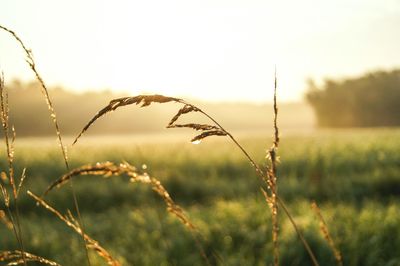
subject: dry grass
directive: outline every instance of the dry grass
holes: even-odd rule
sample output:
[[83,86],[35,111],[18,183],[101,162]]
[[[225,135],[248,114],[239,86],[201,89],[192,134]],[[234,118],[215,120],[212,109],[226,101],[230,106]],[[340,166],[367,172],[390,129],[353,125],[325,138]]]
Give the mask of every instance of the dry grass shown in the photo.
[[[137,168],[126,162],[117,165],[111,162],[105,162],[103,163],[98,163],[94,165],[88,165],[77,168],[64,175],[52,183],[45,192],[45,195],[56,187],[60,187],[72,180],[73,177],[92,175],[97,176],[111,177],[112,176],[127,176],[130,182],[150,185],[155,192],[161,197],[166,205],[167,211],[172,214],[184,225],[189,229],[193,236],[200,253],[207,265],[211,265],[201,243],[201,235],[195,226],[190,220],[181,207],[175,203],[168,192],[158,179],[152,177],[146,172],[139,172]],[[216,259],[220,259],[215,254]],[[56,215],[61,218],[60,214]],[[55,209],[51,212],[55,213]],[[32,193],[30,193],[31,197]],[[34,198],[38,200],[40,199]]]
[[[22,231],[20,222],[20,218],[18,204],[18,199],[19,191],[25,178],[24,171],[18,185],[16,184],[14,166],[14,148],[15,136],[16,136],[14,128],[12,126],[12,139],[10,142],[10,136],[8,96],[5,90],[3,73],[0,77],[0,114],[3,131],[4,139],[6,144],[6,148],[8,164],[8,174],[4,172],[1,172],[1,182],[0,184],[5,206],[11,223],[14,234],[19,246],[23,264],[27,266],[27,261],[25,257],[25,250],[22,235]],[[10,195],[7,190],[7,187],[12,191],[11,198],[14,204],[14,210],[10,206]]]
[[87,165],[74,169],[53,182],[44,193],[47,194],[56,187],[60,187],[68,182],[74,177],[91,175],[108,177],[113,176],[119,176],[124,175],[128,177],[130,182],[141,183],[150,185],[155,192],[163,199],[169,212],[173,214],[186,226],[192,230],[197,229],[184,213],[181,207],[174,202],[167,191],[158,179],[149,176],[148,172],[139,172],[136,167],[133,166],[126,162],[117,165],[111,162],[105,162],[103,163],[98,163],[94,165]]
[[[270,166],[266,166],[265,170],[262,169],[235,138],[231,133],[226,130],[212,117],[207,113],[198,107],[181,99],[160,95],[141,95],[130,97],[119,98],[111,101],[103,108],[85,125],[83,129],[75,139],[73,143],[75,145],[81,136],[100,118],[108,113],[116,110],[121,107],[134,104],[143,107],[149,106],[153,103],[161,103],[176,102],[184,105],[172,118],[167,125],[167,128],[179,128],[184,127],[191,128],[197,131],[202,131],[202,133],[192,138],[191,142],[197,144],[202,140],[208,137],[215,136],[228,136],[242,152],[250,162],[256,172],[264,183],[266,187],[260,187],[271,210],[273,223],[272,236],[274,247],[274,264],[278,266],[279,262],[278,231],[278,203],[281,205],[284,212],[288,217],[311,259],[314,265],[319,265],[319,264],[313,252],[283,201],[277,194],[277,185],[276,181],[278,156],[276,154],[279,143],[279,133],[277,123],[277,119],[278,111],[276,95],[277,83],[275,75],[274,110],[274,139],[272,147],[269,149],[267,157],[270,162]],[[198,112],[202,114],[212,121],[215,125],[193,123],[185,124],[175,124],[181,116],[191,112]]]
[[[10,34],[17,42],[25,53],[26,57],[26,61],[33,72],[36,78],[39,82],[41,86],[41,91],[43,95],[50,113],[51,120],[53,121],[58,141],[67,171],[69,170],[68,158],[66,146],[63,143],[62,137],[56,113],[46,85],[42,77],[36,68],[36,64],[31,50],[27,48],[21,38],[13,31],[4,26],[0,25],[0,29]],[[10,180],[13,190],[14,195],[16,195],[16,189],[13,181],[14,181],[12,164],[13,156],[13,151],[12,146],[9,145],[8,128],[8,124],[4,124],[4,120],[8,122],[8,102],[3,100],[4,79],[1,76],[1,82],[2,96],[1,103],[1,118],[3,126],[6,144],[8,153],[7,154],[10,171],[9,169]],[[20,245],[22,257],[24,259],[24,263],[26,266],[22,237],[21,228],[19,225],[19,218],[17,200],[15,196],[16,216],[17,216],[16,223],[19,232],[19,236],[15,235]],[[75,209],[78,215],[78,220],[82,229],[84,228],[79,206],[72,183],[71,181],[71,188]],[[90,265],[89,255],[85,243],[84,244],[88,265]],[[10,211],[11,220],[15,229],[15,225]],[[18,189],[21,189],[23,178],[22,178]],[[15,140],[15,132],[13,129],[13,140]]]
[[[125,97],[112,100],[102,109],[86,124],[73,142],[74,145],[79,139],[98,119],[119,108],[131,105],[137,105],[141,107],[147,107],[154,103],[168,103],[173,102],[183,105],[167,124],[167,128],[189,128],[201,132],[190,139],[194,143],[199,143],[204,139],[214,136],[224,136],[230,138],[250,162],[257,174],[263,182],[261,189],[271,210],[272,224],[272,234],[274,265],[279,265],[279,231],[278,204],[288,217],[310,257],[314,265],[319,265],[315,256],[285,204],[278,194],[277,179],[277,171],[279,159],[277,152],[279,145],[279,140],[277,92],[277,78],[275,72],[274,97],[274,133],[272,147],[266,151],[269,164],[262,169],[230,132],[226,130],[210,115],[198,107],[181,99],[159,95],[140,95],[132,97]],[[60,187],[67,183],[71,184],[73,199],[78,218],[77,220],[69,211],[67,215],[62,214],[39,197],[28,190],[28,194],[38,203],[56,216],[81,236],[83,240],[89,266],[88,249],[94,250],[108,265],[117,266],[122,264],[114,259],[107,250],[103,248],[100,244],[85,233],[83,222],[74,190],[72,186],[72,181],[74,177],[89,175],[102,176],[111,176],[120,175],[127,176],[131,182],[148,184],[160,196],[166,205],[167,211],[173,215],[190,230],[206,264],[211,265],[201,243],[202,237],[199,231],[184,212],[180,206],[175,203],[168,192],[159,180],[125,162],[118,165],[108,162],[83,166],[70,171],[66,149],[63,143],[56,114],[46,86],[38,72],[31,52],[14,32],[0,25],[0,29],[10,33],[26,53],[27,62],[40,83],[56,132],[61,149],[67,173],[52,183],[44,193],[44,196],[55,188]],[[59,265],[59,264],[26,252],[23,244],[18,207],[18,199],[25,176],[25,171],[23,171],[18,183],[15,177],[13,162],[14,158],[14,152],[15,130],[8,124],[9,108],[2,75],[0,76],[1,86],[1,118],[7,150],[8,166],[8,173],[1,172],[0,184],[6,212],[0,209],[0,220],[13,229],[17,241],[20,247],[19,251],[0,251],[0,261],[9,261],[7,265],[27,264],[28,261],[35,261],[50,265]],[[187,123],[182,125],[177,123],[180,117],[191,112],[199,112],[210,120],[211,124]],[[317,211],[318,216],[323,224],[323,233],[334,252],[336,258],[341,266],[341,256],[334,245],[318,207],[314,207]],[[11,198],[14,202],[14,211],[10,206],[10,194],[11,190]],[[223,263],[215,253],[215,258]]]
[[[28,261],[51,265],[59,265],[59,264],[39,256],[26,252],[24,246],[19,210],[18,200],[23,183],[26,177],[24,168],[18,182],[15,177],[14,162],[14,145],[16,133],[13,127],[11,127],[12,137],[10,141],[9,113],[8,96],[5,90],[3,75],[0,75],[0,115],[5,143],[8,163],[8,173],[4,172],[1,172],[0,185],[4,202],[4,204],[7,214],[2,210],[0,210],[0,219],[11,231],[12,229],[18,243],[20,250],[10,251],[0,251],[0,262],[6,262],[6,265],[18,265],[22,264],[27,265]],[[9,201],[13,201],[13,208],[12,208]],[[11,193],[8,192],[10,189]]]
[[14,250],[16,251],[0,251],[0,262],[5,262],[6,264],[4,265],[9,266],[16,265],[25,264],[28,262],[38,262],[42,264],[50,265],[55,266],[61,266],[61,265],[55,262],[32,254],[27,252],[22,252],[18,250]]
[[14,39],[18,42],[25,53],[26,57],[26,61],[33,72],[36,78],[39,82],[41,86],[41,90],[46,102],[48,108],[50,113],[50,116],[54,124],[56,133],[58,140],[62,153],[66,167],[67,168],[69,167],[68,163],[68,159],[66,147],[63,143],[61,132],[59,127],[59,123],[57,117],[52,101],[48,92],[48,89],[42,77],[37,70],[35,61],[31,50],[27,48],[21,38],[13,31],[4,26],[0,25],[0,29],[11,34]]
[[[278,216],[278,208],[277,199],[278,195],[277,178],[277,164],[278,162],[277,151],[279,144],[279,129],[277,123],[278,114],[277,99],[277,80],[276,71],[275,69],[274,90],[274,138],[272,147],[269,149],[267,158],[270,160],[270,168],[267,174],[270,187],[271,194],[270,198],[266,197],[267,202],[268,202],[271,209],[272,223],[272,235],[274,259],[274,265],[277,266],[279,265],[279,252],[278,237],[279,233]],[[264,195],[268,195],[265,192]]]

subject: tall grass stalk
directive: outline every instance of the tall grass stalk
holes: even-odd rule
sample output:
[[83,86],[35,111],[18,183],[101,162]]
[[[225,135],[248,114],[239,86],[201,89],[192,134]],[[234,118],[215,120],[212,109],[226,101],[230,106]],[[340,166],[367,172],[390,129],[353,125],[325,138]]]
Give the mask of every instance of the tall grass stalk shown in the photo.
[[277,151],[279,144],[279,129],[277,125],[278,114],[277,99],[277,75],[275,67],[274,82],[274,95],[273,99],[274,119],[274,137],[273,144],[269,151],[268,156],[271,162],[270,166],[270,170],[268,174],[271,186],[271,195],[270,202],[272,221],[272,237],[273,243],[274,265],[279,266],[279,251],[278,238],[279,232],[278,211],[277,198],[278,194],[277,179],[277,164],[278,160],[277,155]]
[[17,192],[22,185],[24,178],[21,178],[20,183],[17,187],[14,175],[14,166],[13,162],[14,156],[14,152],[15,130],[12,128],[13,135],[11,143],[9,137],[9,115],[8,98],[7,93],[5,90],[4,81],[4,77],[3,72],[0,76],[0,112],[1,120],[3,131],[4,138],[6,145],[6,149],[8,165],[8,177],[4,172],[4,179],[8,180],[10,184],[12,192],[12,197],[14,204],[14,214],[12,211],[9,202],[10,204],[9,194],[7,193],[7,189],[5,183],[1,177],[1,183],[4,201],[12,225],[13,231],[21,251],[22,260],[25,266],[27,262],[25,255],[25,250],[22,235],[22,231],[21,227],[19,210],[18,203],[18,193]]
[[[27,47],[19,36],[13,31],[4,26],[0,25],[0,29],[1,29],[8,33],[18,42],[25,53],[26,57],[26,61],[33,72],[36,78],[39,82],[41,86],[41,91],[44,96],[50,115],[54,125],[58,141],[62,154],[65,166],[67,171],[69,171],[69,167],[67,151],[66,147],[63,143],[62,137],[56,113],[52,102],[46,85],[43,79],[37,70],[35,61],[31,50],[27,48]],[[84,224],[82,216],[80,210],[79,205],[74,188],[72,182],[70,182],[71,191],[73,199],[75,209],[77,213],[78,217],[78,221],[83,231],[84,229]],[[91,265],[89,257],[88,252],[84,238],[82,238],[83,244],[85,248],[85,251],[88,265]]]

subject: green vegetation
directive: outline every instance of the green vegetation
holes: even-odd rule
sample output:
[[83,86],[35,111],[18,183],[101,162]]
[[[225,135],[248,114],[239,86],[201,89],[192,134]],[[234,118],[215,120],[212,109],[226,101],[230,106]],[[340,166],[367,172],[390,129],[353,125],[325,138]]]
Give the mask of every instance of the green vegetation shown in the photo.
[[[320,233],[318,221],[310,206],[312,199],[318,202],[336,244],[341,251],[345,265],[398,265],[400,261],[400,212],[399,188],[400,180],[400,130],[396,129],[369,130],[325,131],[310,135],[282,137],[279,153],[282,161],[279,167],[279,191],[315,253],[321,265],[336,265],[332,252]],[[139,167],[145,162],[150,174],[160,179],[175,201],[184,208],[191,220],[199,229],[203,237],[202,244],[211,260],[213,252],[219,255],[226,265],[264,265],[272,262],[272,249],[270,212],[259,189],[259,182],[252,168],[237,148],[224,139],[211,139],[197,145],[175,140],[158,142],[150,140],[146,143],[136,141],[134,135],[130,140],[92,139],[86,137],[69,151],[71,167],[108,160],[118,162],[124,160]],[[113,177],[107,178],[84,176],[75,178],[74,185],[79,201],[87,232],[118,259],[128,265],[204,265],[191,234],[172,215],[165,211],[164,203],[146,186],[129,182],[125,177]],[[65,172],[62,158],[56,144],[52,145],[46,140],[27,141],[20,139],[16,142],[15,159],[17,175],[21,173],[23,167],[27,167],[27,180],[19,201],[22,228],[26,249],[30,252],[67,265],[80,265],[84,260],[84,252],[79,237],[59,220],[41,208],[35,206],[34,201],[24,193],[27,188],[40,195],[49,184]],[[280,248],[282,265],[310,265],[309,258],[287,218],[281,212]],[[51,192],[46,199],[59,210],[74,209],[69,186],[65,186],[56,191]],[[264,161],[266,147],[270,147],[270,139],[266,137],[240,140],[244,147],[260,162]],[[18,249],[17,243],[10,230],[0,224],[0,249]],[[93,265],[103,265],[101,259],[90,253]],[[6,159],[3,152],[0,159],[2,169],[6,168]]]
[[318,125],[324,127],[364,127],[387,126],[396,126],[400,125],[400,107],[399,103],[400,95],[400,70],[394,70],[388,72],[380,71],[369,73],[359,77],[340,80],[326,80],[324,85],[320,87],[316,86],[312,80],[309,84],[309,89],[306,98],[313,108],[317,118]]

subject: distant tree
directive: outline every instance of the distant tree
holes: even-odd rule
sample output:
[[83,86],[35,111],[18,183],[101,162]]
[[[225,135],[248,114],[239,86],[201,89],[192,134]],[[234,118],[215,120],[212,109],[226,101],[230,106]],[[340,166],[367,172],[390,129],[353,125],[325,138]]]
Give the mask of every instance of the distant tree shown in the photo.
[[320,88],[311,80],[309,81],[306,99],[313,108],[316,115],[318,125],[322,127],[365,127],[388,126],[396,126],[400,125],[400,70],[394,70],[389,72],[379,71],[366,74],[360,77],[343,79],[344,80],[326,80]]

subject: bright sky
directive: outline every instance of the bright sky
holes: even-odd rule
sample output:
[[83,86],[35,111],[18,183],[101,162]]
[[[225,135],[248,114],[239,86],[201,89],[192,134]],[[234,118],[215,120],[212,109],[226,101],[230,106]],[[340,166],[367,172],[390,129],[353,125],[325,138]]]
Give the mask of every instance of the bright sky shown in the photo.
[[[400,0],[324,0],[284,1],[256,0],[137,0],[84,0],[55,1],[51,0],[2,0],[0,11],[0,24],[15,30],[33,51],[39,70],[48,84],[64,86],[74,90],[111,88],[131,94],[148,93],[159,93],[173,96],[194,97],[208,100],[247,101],[271,101],[272,97],[274,65],[277,64],[279,83],[278,95],[282,101],[296,101],[301,99],[306,87],[305,80],[310,77],[320,81],[325,77],[336,77],[358,75],[367,71],[400,67]],[[16,77],[26,80],[34,78],[25,64],[23,53],[6,33],[0,33],[0,66],[8,79]]]

